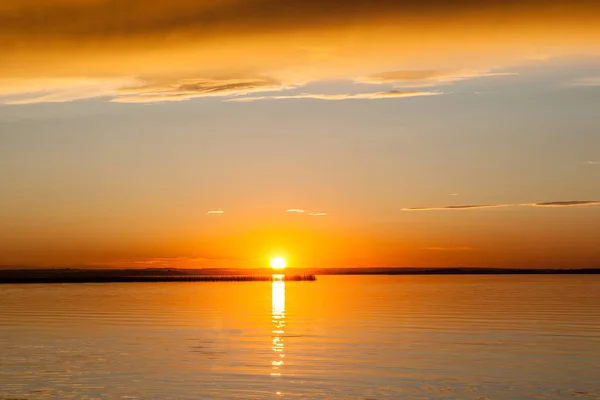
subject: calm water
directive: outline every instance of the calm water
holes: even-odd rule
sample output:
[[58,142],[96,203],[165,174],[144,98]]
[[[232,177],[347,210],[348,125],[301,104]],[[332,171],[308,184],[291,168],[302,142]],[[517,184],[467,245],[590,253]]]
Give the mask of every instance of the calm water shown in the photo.
[[600,399],[600,276],[395,276],[324,276],[314,282],[72,284],[68,285],[0,285],[0,399],[285,399],[289,398],[376,399]]

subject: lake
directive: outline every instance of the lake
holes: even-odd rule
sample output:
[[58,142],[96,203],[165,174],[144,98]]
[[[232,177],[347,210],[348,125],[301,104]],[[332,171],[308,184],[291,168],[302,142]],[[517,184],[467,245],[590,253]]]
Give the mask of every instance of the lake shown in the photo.
[[523,399],[600,399],[600,275],[509,275],[487,276],[465,275],[461,276],[319,276],[317,282],[154,283],[0,285],[0,399],[462,399],[466,400]]

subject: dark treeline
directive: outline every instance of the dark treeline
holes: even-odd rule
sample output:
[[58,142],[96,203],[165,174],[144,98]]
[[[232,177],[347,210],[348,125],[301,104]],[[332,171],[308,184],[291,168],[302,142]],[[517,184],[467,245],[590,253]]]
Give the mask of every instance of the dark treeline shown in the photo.
[[333,268],[329,269],[325,268],[315,269],[311,269],[310,272],[317,275],[543,275],[586,274],[600,274],[600,268],[572,269],[518,268],[484,268],[468,267],[446,268],[381,268],[374,267],[370,268]]
[[[272,275],[274,271],[269,268],[247,269],[187,269],[165,268],[131,269],[71,269],[67,268],[53,269],[32,268],[28,269],[4,269],[0,267],[0,283],[69,283],[136,282],[226,282],[269,281],[273,280]],[[600,274],[600,268],[580,269],[487,268],[486,268],[466,268],[287,268],[285,281],[312,281],[316,280],[315,276],[324,275],[524,275],[585,274]]]
[[[186,276],[96,276],[90,275],[86,276],[82,275],[56,274],[58,275],[38,276],[25,276],[27,275],[16,276],[0,279],[0,284],[37,284],[60,283],[123,283],[146,282],[243,282],[266,281],[280,280],[282,279],[269,276]],[[316,281],[316,275],[307,274],[305,275],[292,275],[284,276],[282,280],[287,281]]]

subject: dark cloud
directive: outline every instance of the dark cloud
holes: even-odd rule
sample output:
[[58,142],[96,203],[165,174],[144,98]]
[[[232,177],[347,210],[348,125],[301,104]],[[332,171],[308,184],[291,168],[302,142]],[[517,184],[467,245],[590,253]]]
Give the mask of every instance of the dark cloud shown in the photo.
[[221,34],[225,32],[251,30],[258,33],[280,28],[293,29],[310,27],[316,25],[330,27],[375,18],[384,20],[400,17],[404,20],[425,19],[434,17],[440,20],[450,20],[459,15],[485,14],[501,12],[512,18],[535,11],[540,12],[563,13],[563,17],[581,13],[582,9],[596,8],[591,1],[583,0],[489,0],[484,3],[468,0],[428,0],[424,1],[402,0],[323,0],[316,1],[296,0],[228,0],[220,1],[198,0],[93,0],[81,1],[49,0],[45,1],[9,0],[0,9],[0,35],[16,35],[49,38],[59,36],[75,36],[85,38],[113,36],[118,37],[155,34],[186,30],[191,30],[203,35]]
[[466,210],[488,208],[511,207],[522,207],[526,206],[541,207],[560,207],[585,206],[600,205],[600,201],[557,201],[555,202],[529,203],[517,204],[469,205],[456,205],[432,207],[419,207],[403,208],[402,211],[420,211],[443,210]]
[[196,39],[211,40],[215,37],[234,37],[241,34],[263,35],[275,32],[290,32],[309,29],[338,29],[344,26],[351,28],[368,22],[372,24],[424,24],[436,27],[445,22],[454,23],[466,22],[475,25],[501,21],[506,26],[518,21],[552,17],[567,24],[575,20],[582,24],[598,22],[597,13],[600,7],[596,2],[585,0],[489,0],[484,3],[471,0],[343,0],[321,0],[317,1],[297,0],[170,0],[79,0],[4,0],[0,10],[0,43],[3,49],[21,50],[23,46],[40,44],[31,40],[53,43],[68,41],[93,45],[101,41],[150,39],[157,45],[185,35],[192,35]]
[[533,206],[540,207],[558,207],[581,206],[596,205],[600,204],[600,201],[559,201],[557,202],[550,202],[536,203],[532,204]]

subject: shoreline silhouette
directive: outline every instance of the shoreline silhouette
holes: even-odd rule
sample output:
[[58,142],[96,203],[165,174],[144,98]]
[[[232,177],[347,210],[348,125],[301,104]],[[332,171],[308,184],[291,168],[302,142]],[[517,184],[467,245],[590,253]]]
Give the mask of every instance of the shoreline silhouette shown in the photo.
[[0,274],[0,284],[20,284],[83,283],[155,283],[162,282],[253,282],[262,281],[266,282],[277,281],[316,281],[316,276],[311,274],[297,275],[273,276],[263,275],[259,276],[253,275],[239,275],[203,276],[185,275],[173,276],[165,275],[161,276],[143,275],[134,276],[128,275],[114,276],[104,276],[91,273],[58,273],[53,275],[37,276],[15,275],[6,277],[5,274]]
[[[272,281],[274,271],[268,268],[250,269],[186,269],[164,268],[132,269],[33,269],[10,269],[0,270],[0,284],[31,283],[118,283],[141,282],[235,282]],[[283,279],[287,281],[315,281],[319,275],[553,275],[576,274],[600,274],[600,268],[586,269],[530,269],[518,268],[513,269],[503,268],[288,268]]]

